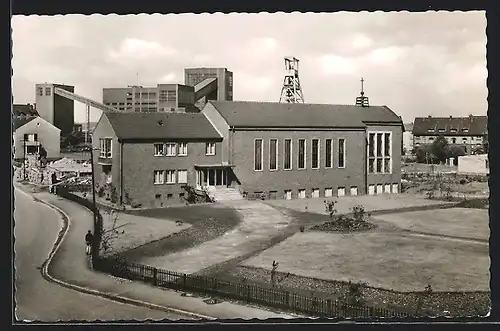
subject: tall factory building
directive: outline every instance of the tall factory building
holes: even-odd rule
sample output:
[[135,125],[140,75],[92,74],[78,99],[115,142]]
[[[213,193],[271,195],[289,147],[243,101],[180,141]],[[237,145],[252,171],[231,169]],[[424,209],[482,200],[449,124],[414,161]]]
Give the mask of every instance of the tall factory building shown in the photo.
[[103,88],[103,102],[104,104],[115,108],[120,111],[131,112],[191,112],[195,102],[194,97],[194,87],[178,84],[159,84],[155,87],[131,86],[123,88]]
[[206,100],[229,101],[233,101],[233,73],[226,68],[187,68],[183,71],[185,72],[185,85],[192,86],[194,87],[205,80],[211,78],[217,78],[217,91],[213,90],[212,93],[206,96]]
[[74,101],[63,97],[54,93],[54,88],[59,88],[74,93],[74,86],[44,83],[35,85],[36,91],[36,110],[41,118],[52,124],[61,130],[61,136],[65,136],[72,132],[74,123]]

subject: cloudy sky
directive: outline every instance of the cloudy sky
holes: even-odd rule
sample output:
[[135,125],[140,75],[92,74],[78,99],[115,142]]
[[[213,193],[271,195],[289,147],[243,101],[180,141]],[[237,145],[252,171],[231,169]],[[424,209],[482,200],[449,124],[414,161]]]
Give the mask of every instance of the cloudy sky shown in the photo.
[[[183,83],[183,67],[223,66],[234,72],[234,100],[279,101],[284,71],[284,56],[294,56],[300,59],[300,79],[306,103],[353,104],[360,91],[360,76],[365,78],[365,91],[372,105],[388,105],[407,122],[418,116],[465,116],[472,114],[485,115],[487,107],[485,30],[486,20],[484,12],[370,13],[340,13],[320,14],[245,14],[119,15],[18,16],[13,18],[13,91],[15,103],[34,103],[36,82],[48,82],[74,85],[76,93],[102,102],[103,87],[119,87],[137,83],[137,72],[141,86],[154,86],[158,83]],[[84,106],[75,103],[75,120],[81,122],[85,120]],[[96,120],[100,115],[100,111],[92,110],[92,119]]]

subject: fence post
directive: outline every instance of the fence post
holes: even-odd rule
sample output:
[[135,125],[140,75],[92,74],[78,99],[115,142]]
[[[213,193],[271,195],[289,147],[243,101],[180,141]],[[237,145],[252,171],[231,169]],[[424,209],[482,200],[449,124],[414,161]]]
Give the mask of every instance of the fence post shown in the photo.
[[286,291],[285,298],[286,302],[286,306],[289,307],[289,300],[290,292],[288,291]]
[[375,315],[374,307],[369,307],[369,317],[374,317]]
[[153,285],[156,286],[157,286],[158,282],[157,281],[157,269],[155,266],[153,269]]
[[328,317],[332,317],[333,313],[332,315],[332,304],[331,299],[327,299],[326,301],[327,305],[327,315]]
[[183,274],[183,287],[186,288],[187,286],[187,274]]
[[250,302],[251,300],[251,285],[247,285],[247,301]]

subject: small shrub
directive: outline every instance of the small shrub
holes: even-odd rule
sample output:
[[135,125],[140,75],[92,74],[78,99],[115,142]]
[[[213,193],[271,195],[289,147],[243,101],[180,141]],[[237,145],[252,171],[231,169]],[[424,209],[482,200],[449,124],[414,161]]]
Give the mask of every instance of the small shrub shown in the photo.
[[324,201],[325,205],[325,211],[329,213],[330,218],[333,219],[333,218],[337,212],[337,211],[335,208],[335,206],[337,202],[336,200],[334,201],[328,201],[326,200]]
[[300,226],[300,232],[304,233],[303,232],[305,231],[305,227],[304,226]]
[[347,291],[344,298],[347,304],[357,306],[363,305],[364,301],[362,289],[368,284],[362,282],[358,283],[350,281],[349,280]]
[[352,208],[352,211],[354,219],[355,220],[358,222],[364,222],[367,220],[365,219],[366,215],[365,210],[363,206],[361,205],[357,205]]
[[105,191],[104,187],[100,186],[102,187],[99,187],[97,193],[99,198],[100,197],[102,198],[104,195]]
[[426,197],[427,199],[431,199],[431,200],[435,198],[435,191],[433,190],[429,190],[428,192],[427,190]]
[[116,188],[113,186],[111,186],[110,189],[110,201],[113,203],[117,203],[118,201],[118,196]]
[[192,204],[209,202],[213,202],[213,200],[209,195],[208,191],[205,189],[201,190],[197,190],[192,186],[188,185],[184,185],[180,187],[187,193],[183,196],[183,198],[188,204]]

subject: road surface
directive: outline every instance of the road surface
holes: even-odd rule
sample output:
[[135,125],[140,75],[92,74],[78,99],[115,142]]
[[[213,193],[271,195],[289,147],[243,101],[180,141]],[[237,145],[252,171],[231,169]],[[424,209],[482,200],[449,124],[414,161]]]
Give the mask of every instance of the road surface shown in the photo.
[[106,321],[114,320],[177,319],[186,319],[186,317],[172,313],[124,304],[71,290],[45,280],[41,275],[40,268],[51,250],[61,226],[59,215],[52,209],[36,201],[28,195],[16,189],[15,194],[15,239],[16,295],[16,320],[45,321],[50,322],[59,321],[82,320],[93,321],[97,320]]

